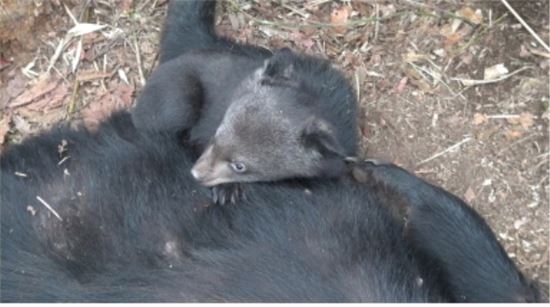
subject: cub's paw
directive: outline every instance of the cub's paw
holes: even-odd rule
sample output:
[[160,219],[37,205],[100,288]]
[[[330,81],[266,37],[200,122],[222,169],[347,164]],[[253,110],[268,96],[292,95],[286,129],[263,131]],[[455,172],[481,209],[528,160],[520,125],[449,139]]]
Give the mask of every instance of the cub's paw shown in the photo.
[[240,200],[246,199],[245,196],[244,185],[237,183],[230,183],[228,184],[223,184],[212,187],[211,191],[212,193],[212,199],[215,204],[224,205],[228,203],[236,203]]

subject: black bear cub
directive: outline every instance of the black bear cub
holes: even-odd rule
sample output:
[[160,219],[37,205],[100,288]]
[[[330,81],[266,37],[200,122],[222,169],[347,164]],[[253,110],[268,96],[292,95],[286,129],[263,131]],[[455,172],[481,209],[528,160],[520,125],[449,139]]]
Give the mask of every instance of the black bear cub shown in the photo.
[[[233,202],[243,193],[242,186],[234,183],[283,180],[292,178],[331,177],[339,176],[345,168],[344,158],[355,154],[357,147],[356,120],[356,101],[354,91],[339,71],[331,67],[328,61],[295,53],[285,48],[271,53],[252,46],[238,45],[215,35],[212,16],[215,5],[204,1],[199,8],[200,13],[183,20],[186,13],[176,8],[168,15],[165,28],[170,29],[180,23],[179,29],[200,32],[202,39],[188,45],[180,54],[169,57],[164,52],[159,66],[150,78],[133,111],[133,120],[137,128],[143,130],[184,134],[201,154],[192,170],[193,175],[202,185],[214,187],[214,201],[220,203]],[[162,42],[173,39],[167,31]],[[190,22],[195,22],[192,28]]]

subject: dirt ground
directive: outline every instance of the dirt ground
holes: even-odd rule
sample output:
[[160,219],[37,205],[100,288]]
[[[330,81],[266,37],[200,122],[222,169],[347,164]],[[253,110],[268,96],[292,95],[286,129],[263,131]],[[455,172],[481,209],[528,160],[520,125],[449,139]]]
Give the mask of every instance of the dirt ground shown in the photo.
[[[487,219],[508,253],[528,276],[539,281],[544,289],[549,287],[549,136],[548,129],[550,97],[549,86],[550,53],[520,23],[499,0],[475,1],[408,0],[360,1],[293,0],[285,1],[234,0],[221,2],[218,31],[237,40],[273,48],[287,46],[299,51],[328,58],[345,73],[357,90],[361,111],[360,129],[363,155],[390,160],[441,186],[464,199]],[[166,8],[166,0],[120,0],[72,1],[0,0],[0,144],[5,147],[60,122],[83,123],[91,128],[114,109],[130,107],[156,62],[158,41]],[[550,40],[549,4],[547,0],[508,0],[512,7],[548,46]]]

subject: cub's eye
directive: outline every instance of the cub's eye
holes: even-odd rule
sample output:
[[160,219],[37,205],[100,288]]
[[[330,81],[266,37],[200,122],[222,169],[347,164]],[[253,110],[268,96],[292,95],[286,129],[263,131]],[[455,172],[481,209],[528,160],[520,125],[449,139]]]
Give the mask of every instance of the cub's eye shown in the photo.
[[233,170],[234,171],[238,173],[242,173],[246,171],[246,165],[240,162],[232,162],[234,163],[230,163],[230,165]]

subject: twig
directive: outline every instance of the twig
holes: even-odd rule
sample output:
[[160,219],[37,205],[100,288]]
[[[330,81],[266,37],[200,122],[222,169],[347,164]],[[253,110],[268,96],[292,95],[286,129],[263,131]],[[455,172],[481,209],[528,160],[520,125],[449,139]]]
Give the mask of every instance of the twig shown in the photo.
[[63,221],[63,220],[59,214],[45,201],[39,196],[36,196],[36,199],[42,204],[53,214],[61,221]]
[[[76,77],[73,84],[73,89],[69,103],[67,111],[69,118],[75,112],[76,108],[76,101],[78,93],[80,86],[80,81]],[[90,2],[86,2],[84,13],[83,19],[84,17],[84,22],[89,22],[91,15],[91,9]],[[79,22],[72,14],[64,3],[65,10],[66,8],[67,13],[76,25],[80,24]],[[79,61],[80,56],[80,49],[77,53],[77,57],[76,62]],[[82,47],[82,38],[80,38],[79,44],[79,49],[83,48]],[[78,62],[73,67],[73,73],[75,72],[78,64]]]
[[550,53],[541,51],[538,50],[530,47],[527,47],[528,50],[533,54],[544,57],[550,59]]
[[66,156],[60,160],[57,165],[59,166],[65,162],[69,159],[70,159],[70,156]]
[[484,116],[488,119],[513,119],[520,118],[520,115],[514,114],[500,114],[496,115],[490,115]]
[[361,96],[360,91],[361,93],[361,86],[359,78],[357,71],[354,75],[355,79],[357,94],[357,102],[360,103]]
[[547,52],[550,52],[550,48],[536,33],[523,19],[510,5],[507,1],[508,0],[501,0],[501,1],[506,7],[514,16],[523,26],[533,37],[540,44],[545,48]]
[[330,2],[333,0],[311,0],[306,3],[305,6],[310,9],[312,8],[328,2]]
[[419,166],[439,157],[451,151],[472,140],[472,138],[470,137],[468,137],[458,143],[455,144],[440,152],[435,154],[428,158],[417,163],[416,166]]
[[49,73],[51,69],[55,64],[66,46],[67,46],[70,39],[71,38],[65,37],[61,39],[54,53],[50,59],[49,62],[46,72]]
[[302,11],[287,4],[283,3],[282,2],[282,6],[287,9],[297,14],[306,19],[309,18],[309,14]]
[[67,6],[63,3],[64,8],[66,11],[66,12],[75,25],[78,25],[79,23],[78,21]]
[[76,77],[74,83],[73,88],[73,92],[72,92],[69,104],[67,111],[70,117],[75,111],[76,107],[76,101],[80,84],[80,83]]
[[133,42],[134,46],[134,50],[136,57],[136,59],[138,70],[140,81],[141,86],[144,86],[146,82],[143,71],[142,66],[142,64],[140,52],[139,45],[136,37],[134,37]]
[[[103,64],[102,71],[105,72],[106,72],[107,68],[107,56],[106,52],[103,56]],[[105,80],[101,80],[101,83],[103,88],[105,92],[107,91],[107,87],[105,83]]]
[[375,16],[376,18],[375,23],[375,27],[374,38],[372,38],[376,41],[378,36],[379,28],[379,5],[377,4],[375,4]]
[[72,67],[72,71],[74,74],[76,70],[80,61],[80,58],[82,50],[82,37],[81,37],[78,42],[77,45],[77,49],[76,49],[72,64],[71,69]]
[[35,66],[37,59],[38,58],[34,58],[31,62],[28,63],[25,67],[21,68],[21,72],[27,77],[31,79],[35,79],[33,78],[39,76],[39,74],[31,69]]
[[[103,70],[100,69],[98,63],[97,65],[97,61],[93,61],[92,63],[94,67],[95,70],[99,72],[100,71],[104,74],[106,74],[106,70],[104,65]],[[100,80],[100,84],[103,90],[103,91],[107,91],[106,85],[104,80],[102,77]],[[111,72],[114,74],[115,72],[116,71]]]
[[25,178],[29,176],[25,173],[20,172],[16,171],[15,170],[14,175],[15,175],[19,177],[23,177]]
[[451,80],[460,82],[464,85],[466,86],[479,85],[489,84],[499,82],[504,80],[518,73],[528,69],[532,69],[532,67],[528,66],[527,67],[523,67],[517,70],[507,74],[495,79],[485,80],[466,79],[460,78],[451,78]]

